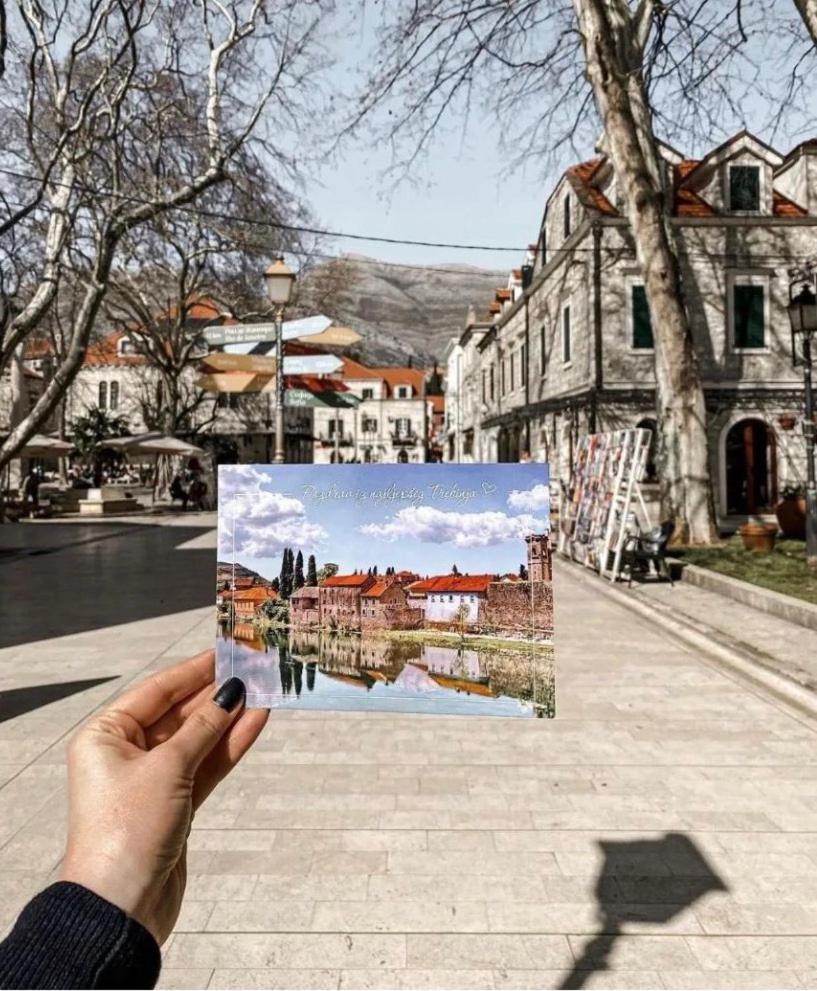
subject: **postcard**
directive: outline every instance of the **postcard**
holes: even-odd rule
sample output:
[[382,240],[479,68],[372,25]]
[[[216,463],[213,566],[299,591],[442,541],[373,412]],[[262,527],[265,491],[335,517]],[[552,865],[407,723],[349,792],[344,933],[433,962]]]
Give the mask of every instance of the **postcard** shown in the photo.
[[217,600],[217,678],[236,675],[246,683],[248,707],[552,718],[555,708],[549,468],[541,464],[442,464],[228,465],[219,466]]

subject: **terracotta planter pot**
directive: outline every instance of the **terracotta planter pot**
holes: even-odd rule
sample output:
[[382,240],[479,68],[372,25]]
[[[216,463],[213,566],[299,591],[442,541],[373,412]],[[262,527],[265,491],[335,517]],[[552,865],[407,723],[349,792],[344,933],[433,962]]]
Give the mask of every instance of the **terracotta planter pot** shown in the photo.
[[758,522],[750,522],[739,527],[738,531],[746,549],[755,553],[771,553],[775,545],[777,530],[777,525]]
[[775,513],[777,517],[780,529],[784,537],[791,539],[804,539],[805,535],[806,507],[806,501],[805,496],[793,496],[781,500],[775,508]]

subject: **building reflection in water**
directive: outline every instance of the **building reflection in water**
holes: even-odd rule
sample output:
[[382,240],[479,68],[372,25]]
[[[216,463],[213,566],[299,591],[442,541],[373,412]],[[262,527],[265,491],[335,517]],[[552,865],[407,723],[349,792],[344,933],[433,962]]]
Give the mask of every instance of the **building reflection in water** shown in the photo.
[[550,654],[535,645],[525,644],[518,649],[479,651],[470,647],[444,646],[318,631],[270,631],[261,636],[251,624],[236,624],[232,639],[226,626],[218,643],[219,675],[237,674],[246,682],[249,705],[303,704],[312,708],[345,707],[412,711],[412,698],[421,711],[473,711],[478,714],[529,715],[553,715],[553,672]]

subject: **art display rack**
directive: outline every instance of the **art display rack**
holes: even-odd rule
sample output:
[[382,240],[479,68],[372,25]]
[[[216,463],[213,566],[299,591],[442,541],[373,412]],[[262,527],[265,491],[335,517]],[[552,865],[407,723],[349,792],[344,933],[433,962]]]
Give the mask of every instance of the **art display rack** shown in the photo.
[[558,541],[559,552],[614,581],[619,577],[623,550],[628,536],[649,520],[641,488],[651,444],[651,431],[639,428],[581,436],[576,451],[568,496],[563,502]]

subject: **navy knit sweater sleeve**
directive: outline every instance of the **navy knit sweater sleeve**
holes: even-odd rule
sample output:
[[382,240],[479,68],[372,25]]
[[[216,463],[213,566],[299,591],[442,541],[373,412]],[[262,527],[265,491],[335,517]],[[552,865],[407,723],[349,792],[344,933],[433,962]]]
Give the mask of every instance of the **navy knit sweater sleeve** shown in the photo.
[[52,885],[35,897],[22,911],[11,933],[0,945],[0,989],[153,988],[159,975],[161,961],[159,948],[153,936],[141,925],[117,907],[80,885],[61,881]]

